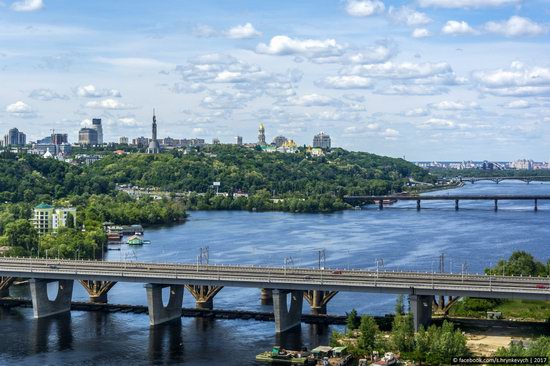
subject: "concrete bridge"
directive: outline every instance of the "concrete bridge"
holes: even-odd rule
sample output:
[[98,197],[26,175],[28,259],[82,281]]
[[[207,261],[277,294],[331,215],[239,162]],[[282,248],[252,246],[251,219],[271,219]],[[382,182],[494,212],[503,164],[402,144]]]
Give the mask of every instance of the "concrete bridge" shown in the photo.
[[538,212],[538,200],[550,200],[550,195],[427,195],[419,196],[397,195],[385,195],[383,196],[344,196],[344,201],[353,205],[359,205],[371,203],[377,203],[382,210],[384,204],[399,201],[416,201],[417,210],[421,210],[421,201],[454,201],[455,205],[455,210],[459,210],[459,202],[464,200],[483,201],[494,201],[494,210],[498,211],[498,202],[504,200],[532,201],[534,205],[534,210]]
[[497,184],[502,181],[509,180],[517,180],[522,181],[528,183],[535,181],[550,182],[550,176],[512,176],[508,177],[457,177],[454,179],[463,182],[469,182],[473,184],[480,181],[491,181],[497,183]]
[[[248,287],[265,289],[272,293],[276,333],[284,332],[300,324],[304,293],[320,298],[333,297],[336,292],[344,291],[405,294],[410,296],[410,304],[416,330],[422,325],[428,325],[431,320],[433,295],[457,297],[466,296],[492,298],[512,298],[550,301],[550,278],[516,277],[434,273],[361,271],[245,266],[205,265],[166,263],[57,260],[31,258],[0,258],[1,296],[6,296],[6,290],[16,277],[29,278],[34,317],[39,318],[70,311],[73,284],[76,279],[85,285],[91,280],[110,290],[116,282],[136,282],[145,284],[150,324],[154,325],[166,322],[181,316],[184,288],[192,286],[206,286],[210,288],[231,287]],[[47,283],[57,281],[58,292],[55,300],[48,300]],[[163,305],[162,290],[166,287],[170,288],[169,302]]]

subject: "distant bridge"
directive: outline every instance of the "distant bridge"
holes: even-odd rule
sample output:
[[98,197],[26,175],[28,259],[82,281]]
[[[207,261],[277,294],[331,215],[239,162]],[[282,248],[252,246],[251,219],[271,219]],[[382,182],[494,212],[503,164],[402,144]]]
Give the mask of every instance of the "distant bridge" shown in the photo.
[[[461,274],[406,272],[381,272],[377,271],[291,268],[246,266],[229,266],[167,263],[58,260],[31,258],[0,258],[0,290],[5,291],[16,277],[30,278],[30,287],[35,319],[70,311],[73,285],[74,280],[79,280],[89,291],[89,283],[102,284],[111,289],[116,282],[136,282],[145,284],[150,322],[154,325],[181,317],[184,288],[191,286],[219,289],[223,287],[246,287],[270,289],[272,293],[276,332],[283,332],[300,324],[303,299],[308,292],[321,297],[332,297],[340,291],[406,294],[410,296],[410,306],[416,328],[431,321],[433,295],[460,297],[464,296],[488,298],[510,298],[540,300],[550,300],[550,278],[497,276]],[[58,282],[58,291],[55,300],[48,300],[47,282]],[[163,305],[162,287],[170,287],[169,304]],[[290,294],[290,307],[286,304]]]
[[534,201],[534,210],[538,211],[538,200],[550,200],[550,195],[426,195],[422,196],[400,195],[385,195],[383,196],[344,196],[344,201],[352,205],[358,205],[372,203],[377,203],[382,210],[385,203],[392,203],[398,201],[416,201],[418,210],[421,210],[421,201],[435,201],[439,200],[446,201],[455,201],[455,210],[459,210],[459,202],[462,200],[472,200],[477,201],[481,200],[494,201],[494,211],[498,210],[498,202],[504,200]]
[[535,181],[550,182],[550,176],[507,176],[505,177],[457,177],[454,179],[463,182],[468,182],[473,183],[481,181],[492,181],[498,184],[499,182],[507,180],[517,180],[522,181],[528,183]]

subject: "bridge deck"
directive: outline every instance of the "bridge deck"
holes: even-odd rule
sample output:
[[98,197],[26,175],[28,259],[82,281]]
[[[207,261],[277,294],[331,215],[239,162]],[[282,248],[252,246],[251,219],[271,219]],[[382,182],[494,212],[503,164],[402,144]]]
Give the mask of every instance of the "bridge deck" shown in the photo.
[[550,300],[550,278],[493,276],[462,274],[403,272],[391,272],[331,270],[246,266],[222,266],[168,263],[89,261],[17,258],[0,258],[0,276],[13,276],[29,278],[82,280],[80,279],[163,284],[185,284],[283,289],[395,293],[429,295],[467,296],[499,298],[517,298],[541,300]]
[[550,195],[452,195],[424,195],[420,196],[400,195],[367,196],[344,196],[344,200],[355,201],[401,200],[411,200],[415,201],[420,200],[422,201],[427,200],[550,200]]

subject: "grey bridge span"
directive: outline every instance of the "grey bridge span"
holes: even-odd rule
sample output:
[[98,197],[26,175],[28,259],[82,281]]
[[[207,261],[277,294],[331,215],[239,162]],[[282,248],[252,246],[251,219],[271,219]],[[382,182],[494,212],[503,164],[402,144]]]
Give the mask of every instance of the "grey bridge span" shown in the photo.
[[[30,285],[34,317],[39,318],[70,311],[73,283],[77,279],[84,285],[91,282],[98,284],[110,284],[109,289],[117,282],[136,282],[145,284],[149,312],[150,324],[154,325],[181,317],[184,288],[205,287],[219,289],[223,287],[246,287],[270,289],[272,293],[276,332],[283,332],[300,324],[304,294],[308,292],[332,294],[330,298],[340,291],[409,294],[415,327],[428,324],[431,320],[432,300],[435,294],[439,296],[530,299],[550,301],[550,278],[496,276],[461,274],[406,272],[386,272],[355,270],[340,270],[243,266],[202,265],[169,263],[125,262],[15,258],[0,258],[0,291],[5,291],[15,277],[30,278]],[[58,281],[58,292],[55,301],[48,300],[47,282]],[[162,287],[170,287],[170,296],[168,304],[163,304]],[[290,308],[287,304],[287,298],[290,294]]]
[[494,211],[498,210],[498,202],[503,200],[512,201],[532,201],[534,205],[534,210],[538,212],[538,200],[550,200],[550,195],[425,195],[421,196],[401,195],[383,195],[381,196],[344,196],[344,201],[353,205],[358,205],[372,203],[378,203],[380,209],[383,209],[383,204],[386,202],[405,201],[416,201],[418,210],[421,210],[421,201],[454,201],[456,210],[459,210],[459,202],[464,200],[479,201],[494,201]]
[[469,182],[473,184],[480,181],[491,181],[497,183],[497,184],[502,181],[511,180],[517,180],[522,181],[528,183],[535,181],[546,182],[550,182],[550,176],[512,176],[508,177],[457,177],[453,179],[463,182]]

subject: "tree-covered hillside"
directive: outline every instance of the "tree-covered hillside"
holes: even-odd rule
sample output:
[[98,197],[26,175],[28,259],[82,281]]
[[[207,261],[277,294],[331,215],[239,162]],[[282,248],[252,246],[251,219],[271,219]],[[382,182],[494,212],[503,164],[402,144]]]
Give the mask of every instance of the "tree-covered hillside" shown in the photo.
[[89,172],[92,177],[104,176],[117,183],[128,183],[144,187],[155,187],[169,191],[190,191],[203,193],[210,190],[213,182],[221,182],[220,191],[231,192],[241,191],[253,194],[260,190],[266,190],[276,197],[290,194],[301,196],[307,196],[330,193],[338,195],[351,194],[380,194],[401,190],[408,177],[423,181],[429,181],[433,178],[424,170],[404,160],[378,156],[373,154],[336,149],[324,157],[311,157],[304,151],[295,154],[265,153],[241,147],[226,145],[219,145],[185,155],[180,152],[165,153],[158,155],[132,154],[124,156],[111,155],[94,164]]

